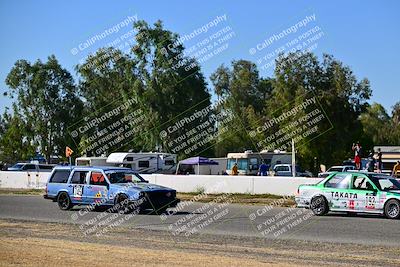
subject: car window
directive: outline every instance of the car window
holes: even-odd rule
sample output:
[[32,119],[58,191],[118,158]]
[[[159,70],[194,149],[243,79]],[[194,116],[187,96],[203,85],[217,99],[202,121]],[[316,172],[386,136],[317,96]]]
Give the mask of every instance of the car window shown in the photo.
[[71,183],[74,184],[86,184],[86,176],[88,172],[86,171],[75,171],[71,179]]
[[332,188],[346,189],[349,188],[350,181],[351,177],[351,174],[337,174],[335,175],[325,183],[325,187]]
[[54,166],[50,165],[39,165],[39,169],[44,169],[49,170],[53,169]]
[[13,164],[12,168],[21,169],[24,165],[25,164],[21,164],[19,163],[14,165]]
[[289,171],[289,167],[287,166],[277,166],[275,169],[275,171],[279,172],[280,171]]
[[328,172],[338,172],[342,171],[342,168],[338,167],[332,167],[328,169]]
[[56,170],[53,174],[49,182],[52,183],[67,183],[69,176],[71,171],[69,170]]
[[23,168],[23,170],[36,170],[36,166],[33,164],[26,164]]
[[359,190],[373,190],[373,188],[372,184],[369,180],[369,179],[363,176],[356,176],[354,179],[353,184],[353,188]]
[[111,172],[106,172],[106,174],[111,184],[112,183],[121,183],[140,182],[145,182],[145,180],[138,174],[133,172],[127,171],[109,171]]
[[90,178],[90,184],[93,185],[107,185],[107,180],[106,182],[105,178],[102,173],[98,172],[92,172]]
[[372,176],[370,178],[375,185],[381,190],[385,191],[396,190],[400,190],[400,183],[398,180],[391,178],[379,176]]

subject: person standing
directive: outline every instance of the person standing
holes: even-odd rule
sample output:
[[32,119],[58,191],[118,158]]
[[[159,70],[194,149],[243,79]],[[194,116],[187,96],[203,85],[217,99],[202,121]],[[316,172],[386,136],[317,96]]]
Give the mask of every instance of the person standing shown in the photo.
[[393,177],[399,177],[400,175],[400,161],[396,161],[398,162],[394,165],[393,169],[392,174]]
[[361,156],[362,148],[359,142],[358,142],[355,144],[353,143],[352,149],[355,153],[354,161],[355,161],[356,168],[357,170],[361,170]]
[[268,167],[263,161],[259,168],[259,175],[262,176],[267,176],[268,168]]
[[382,161],[382,153],[380,148],[378,148],[377,159],[376,157],[377,165],[377,171],[378,173],[382,173],[383,164]]
[[237,163],[234,163],[234,165],[231,170],[232,175],[238,175],[238,170]]
[[374,172],[375,163],[375,159],[372,152],[368,155],[368,162],[366,168],[368,172]]

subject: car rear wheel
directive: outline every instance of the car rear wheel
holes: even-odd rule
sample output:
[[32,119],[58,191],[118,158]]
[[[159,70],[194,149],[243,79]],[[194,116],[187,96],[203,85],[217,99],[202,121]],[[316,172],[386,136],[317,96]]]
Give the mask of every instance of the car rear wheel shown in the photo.
[[314,215],[321,216],[327,214],[329,210],[328,205],[326,199],[322,196],[317,196],[312,199],[311,202],[310,208],[314,214]]
[[60,209],[63,210],[68,210],[72,208],[73,206],[73,205],[69,196],[66,192],[62,192],[58,195],[57,200],[57,202]]
[[400,203],[399,201],[395,199],[390,199],[392,200],[388,200],[388,201],[385,205],[384,213],[387,218],[392,219],[398,219],[400,216]]

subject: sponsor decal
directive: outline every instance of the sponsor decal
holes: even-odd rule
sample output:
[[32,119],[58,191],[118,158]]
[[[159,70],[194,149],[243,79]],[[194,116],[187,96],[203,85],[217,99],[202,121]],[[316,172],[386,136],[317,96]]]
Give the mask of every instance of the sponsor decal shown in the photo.
[[348,205],[348,206],[350,209],[354,209],[355,201],[353,200],[349,200]]
[[332,197],[339,198],[350,198],[357,199],[357,193],[337,192],[331,192],[332,196]]
[[95,196],[97,198],[101,198],[102,196],[101,192],[99,190]]
[[369,209],[375,209],[375,196],[368,196],[367,194],[366,199],[366,208]]
[[83,194],[83,190],[84,186],[82,185],[74,185],[73,190],[73,194],[75,198],[75,199],[79,199],[81,198]]

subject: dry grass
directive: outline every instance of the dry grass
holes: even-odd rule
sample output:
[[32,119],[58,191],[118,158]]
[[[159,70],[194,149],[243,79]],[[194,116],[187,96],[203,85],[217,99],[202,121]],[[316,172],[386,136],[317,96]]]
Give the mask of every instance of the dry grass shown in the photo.
[[197,239],[172,240],[168,233],[161,231],[148,231],[136,229],[119,228],[105,236],[99,237],[92,236],[82,237],[77,225],[20,221],[0,220],[0,266],[130,266],[225,266],[362,266],[400,266],[399,249],[395,247],[382,247],[346,244],[324,244],[299,241],[269,240],[250,240],[224,236],[202,236]]

